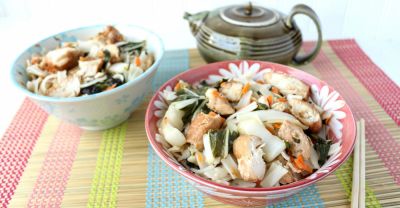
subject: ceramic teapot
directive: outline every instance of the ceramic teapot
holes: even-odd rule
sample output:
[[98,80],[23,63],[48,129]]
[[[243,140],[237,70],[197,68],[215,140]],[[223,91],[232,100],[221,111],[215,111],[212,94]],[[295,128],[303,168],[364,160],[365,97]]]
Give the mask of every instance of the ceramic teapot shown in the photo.
[[[293,65],[305,64],[313,60],[317,55],[320,49],[322,42],[322,34],[319,19],[315,12],[308,6],[301,4],[294,6],[288,16],[276,10],[259,6],[254,6],[250,3],[247,5],[235,5],[224,7],[211,11],[206,11],[193,14],[185,13],[184,17],[189,23],[192,33],[196,39],[198,49],[203,58],[208,62],[213,62],[226,60],[247,59],[268,61],[285,64],[295,64]],[[307,54],[300,56],[298,53],[302,44],[302,36],[300,31],[293,18],[297,14],[303,14],[309,17],[315,23],[318,34],[318,40],[315,47]]]

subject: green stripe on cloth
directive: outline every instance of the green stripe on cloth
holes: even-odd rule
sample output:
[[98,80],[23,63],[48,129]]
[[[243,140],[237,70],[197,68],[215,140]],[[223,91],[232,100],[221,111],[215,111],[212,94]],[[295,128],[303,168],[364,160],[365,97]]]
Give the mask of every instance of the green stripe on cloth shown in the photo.
[[[352,155],[335,173],[342,185],[346,193],[347,198],[350,202],[351,197],[352,185],[353,160],[353,156]],[[381,207],[381,206],[374,193],[372,189],[366,184],[366,206],[368,207],[372,207],[376,208]]]
[[102,136],[102,140],[100,146],[97,159],[95,174],[91,185],[91,189],[88,202],[87,207],[116,207],[116,201],[120,177],[121,164],[123,153],[123,146],[124,146],[127,123],[125,123],[117,127],[105,131]]

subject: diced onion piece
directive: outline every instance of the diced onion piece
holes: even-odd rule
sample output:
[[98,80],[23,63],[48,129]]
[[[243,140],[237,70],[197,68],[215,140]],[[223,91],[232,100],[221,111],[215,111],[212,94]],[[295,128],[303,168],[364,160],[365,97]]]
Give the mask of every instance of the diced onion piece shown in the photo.
[[284,142],[284,141],[273,135],[266,129],[260,120],[254,119],[244,119],[239,121],[238,127],[240,134],[251,135],[256,136],[262,139],[265,145],[263,146],[263,150],[265,154],[264,156],[267,161],[269,162],[276,158],[281,152],[285,150],[286,146]]
[[171,145],[179,147],[186,143],[186,140],[184,136],[181,131],[174,127],[169,123],[166,123],[163,127],[163,134],[166,141]]
[[221,162],[223,166],[228,172],[231,175],[232,179],[240,178],[240,175],[237,164],[236,163],[233,159],[231,155],[228,155],[227,157],[221,160]]
[[226,176],[227,178],[228,173],[225,169],[221,167],[216,167],[210,166],[206,168],[203,173],[204,175],[214,181],[221,180],[223,180]]
[[319,163],[318,162],[319,157],[315,149],[313,148],[311,148],[310,161],[311,164],[313,169],[319,169],[320,167]]
[[156,134],[156,138],[155,136],[156,141],[162,144],[164,148],[170,148],[170,145],[165,139],[162,135],[158,134]]
[[339,151],[340,151],[341,146],[340,142],[336,142],[338,143],[335,143],[331,145],[329,150],[328,155],[331,156],[335,153]]
[[178,161],[186,160],[186,159],[190,157],[191,154],[189,149],[187,148],[185,148],[182,152],[180,158],[179,156]]
[[308,129],[308,127],[303,124],[293,116],[290,114],[280,111],[269,109],[271,110],[262,110],[250,112],[251,114],[255,114],[259,117],[262,122],[273,123],[281,123],[286,120],[300,127],[305,130],[306,129]]
[[200,169],[205,169],[203,168],[207,167],[207,165],[205,159],[205,158],[202,152],[197,152],[196,151],[195,156],[197,162],[197,166],[198,165]]
[[252,112],[253,111],[256,109],[257,109],[258,106],[256,102],[253,102],[251,103],[245,107],[243,108],[231,115],[226,119],[226,123],[228,124],[228,123],[233,121],[238,115]]
[[245,188],[252,188],[256,187],[256,183],[252,182],[245,181],[240,179],[236,179],[234,180],[233,180],[231,184],[232,184],[232,186],[240,187]]
[[238,103],[235,107],[237,109],[241,109],[249,105],[251,101],[252,91],[253,90],[250,90],[244,94],[241,98]]
[[290,156],[284,151],[282,151],[281,154],[282,157],[286,160],[290,162]]
[[273,162],[272,162],[269,168],[266,173],[265,177],[264,178],[260,184],[263,187],[272,187],[279,182],[279,181],[284,175],[288,173],[288,171],[286,168],[282,167],[281,163],[277,161]]

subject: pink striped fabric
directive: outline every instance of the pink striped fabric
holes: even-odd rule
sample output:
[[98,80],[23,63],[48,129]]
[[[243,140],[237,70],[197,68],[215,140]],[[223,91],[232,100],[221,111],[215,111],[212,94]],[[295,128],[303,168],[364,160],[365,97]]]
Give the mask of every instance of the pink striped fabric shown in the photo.
[[[355,91],[347,80],[333,64],[323,51],[321,51],[317,58],[312,63],[321,76],[321,80],[325,80],[339,92],[345,99],[351,108],[357,119],[364,118],[366,121],[366,138],[368,143],[377,153],[390,173],[394,178],[395,182],[400,185],[400,157],[398,157],[400,150],[400,144],[395,141],[395,140],[383,125],[375,116],[359,94]],[[305,44],[306,49],[310,50],[313,44]]]
[[372,61],[362,50],[357,44],[355,40],[338,40],[334,41],[328,41],[331,47],[347,67],[347,68],[351,70],[355,77],[359,79],[378,102],[399,126],[400,124],[400,87],[395,83],[376,65]]
[[34,188],[29,200],[28,207],[60,207],[61,205],[64,193],[76,155],[81,135],[83,131],[78,127],[74,125],[66,123],[61,123],[50,145]]
[[27,164],[32,151],[47,119],[48,115],[31,101],[26,99],[23,103],[0,141],[0,207],[6,207],[11,199]]

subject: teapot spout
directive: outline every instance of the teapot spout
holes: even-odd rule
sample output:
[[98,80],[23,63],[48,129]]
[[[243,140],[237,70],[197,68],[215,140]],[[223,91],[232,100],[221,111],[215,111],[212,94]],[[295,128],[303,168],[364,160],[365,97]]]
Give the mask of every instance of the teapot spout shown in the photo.
[[207,17],[209,13],[209,11],[205,11],[194,14],[191,14],[187,12],[185,12],[183,18],[189,22],[189,24],[192,34],[195,36],[200,28],[204,21]]

